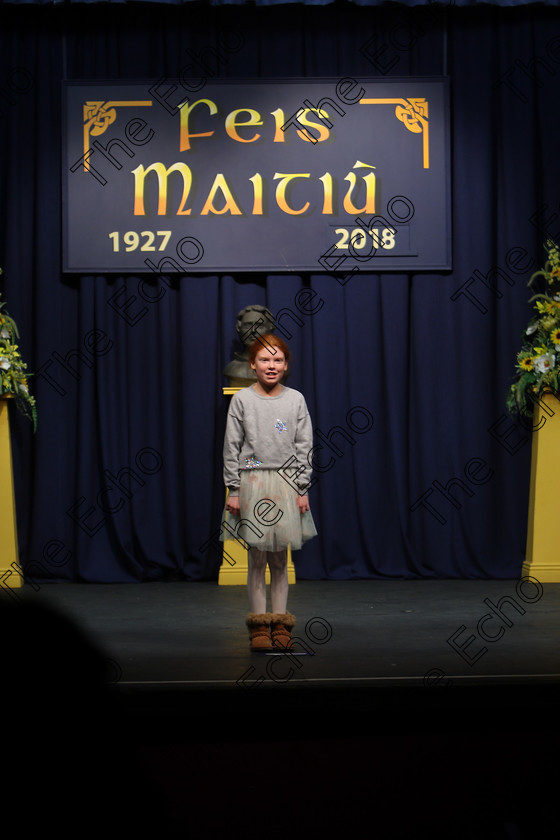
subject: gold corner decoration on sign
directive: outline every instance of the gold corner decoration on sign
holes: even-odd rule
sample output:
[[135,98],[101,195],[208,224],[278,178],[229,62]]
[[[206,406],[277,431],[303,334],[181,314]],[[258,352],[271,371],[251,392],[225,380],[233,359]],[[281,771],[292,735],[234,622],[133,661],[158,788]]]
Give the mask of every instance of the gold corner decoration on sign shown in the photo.
[[395,112],[395,116],[404,124],[407,129],[413,133],[421,133],[423,136],[423,169],[430,169],[429,154],[429,133],[428,110],[428,100],[424,98],[413,98],[409,99],[399,98],[381,98],[377,99],[361,98],[359,104],[392,104],[396,105]]
[[90,136],[99,136],[103,134],[111,124],[115,122],[117,116],[116,107],[130,106],[147,107],[152,105],[152,100],[131,100],[129,101],[89,101],[84,103],[83,110],[84,167],[84,171],[89,172],[90,168],[89,162],[90,142]]

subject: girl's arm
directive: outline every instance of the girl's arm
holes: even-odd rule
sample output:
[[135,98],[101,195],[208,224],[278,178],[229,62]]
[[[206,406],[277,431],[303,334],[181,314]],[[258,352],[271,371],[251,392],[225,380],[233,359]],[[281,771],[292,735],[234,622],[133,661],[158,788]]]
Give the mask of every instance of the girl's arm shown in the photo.
[[[312,468],[309,462],[309,456],[312,450],[313,444],[313,428],[310,416],[304,398],[302,397],[302,405],[300,406],[294,443],[295,449],[296,460],[298,467],[303,467],[303,471],[299,474],[297,482],[302,492],[305,492],[311,484]],[[309,509],[309,503],[307,497],[298,494],[298,498],[306,500],[307,509]]]
[[225,507],[230,512],[234,515],[240,515],[240,507],[239,496],[228,495]]
[[234,503],[234,499],[238,498],[240,481],[239,464],[239,456],[242,446],[244,438],[243,422],[242,417],[242,406],[230,405],[227,419],[223,450],[223,473],[224,483],[229,492],[227,503]]
[[301,514],[308,512],[310,510],[309,503],[309,499],[307,495],[301,496],[298,494],[296,499],[298,508]]

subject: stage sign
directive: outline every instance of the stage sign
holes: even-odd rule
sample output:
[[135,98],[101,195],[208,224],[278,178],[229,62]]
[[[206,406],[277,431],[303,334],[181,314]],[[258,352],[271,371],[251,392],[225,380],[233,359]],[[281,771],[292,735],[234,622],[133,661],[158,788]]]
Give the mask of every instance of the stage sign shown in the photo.
[[64,84],[63,205],[63,268],[67,273],[288,272],[367,272],[442,270],[451,268],[451,227],[448,86],[445,78],[378,78],[198,81],[196,93],[185,82],[162,79],[156,82],[68,82]]

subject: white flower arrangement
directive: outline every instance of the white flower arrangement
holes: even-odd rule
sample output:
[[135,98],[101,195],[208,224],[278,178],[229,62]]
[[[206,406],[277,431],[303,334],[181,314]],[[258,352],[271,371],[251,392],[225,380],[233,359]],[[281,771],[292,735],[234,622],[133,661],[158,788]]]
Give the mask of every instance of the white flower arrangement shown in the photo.
[[17,409],[31,420],[35,432],[37,425],[37,414],[35,398],[30,394],[27,380],[28,376],[26,372],[27,368],[20,355],[16,341],[19,337],[18,329],[14,321],[4,310],[5,302],[0,302],[0,398],[14,398]]
[[511,385],[506,402],[509,411],[513,414],[531,415],[537,398],[547,391],[559,395],[560,389],[560,252],[555,242],[548,240],[545,245],[548,257],[544,268],[534,273],[529,281],[530,287],[537,278],[545,278],[545,290],[533,296],[529,302],[535,301],[534,307],[536,314],[524,331],[522,348],[517,355],[517,380]]

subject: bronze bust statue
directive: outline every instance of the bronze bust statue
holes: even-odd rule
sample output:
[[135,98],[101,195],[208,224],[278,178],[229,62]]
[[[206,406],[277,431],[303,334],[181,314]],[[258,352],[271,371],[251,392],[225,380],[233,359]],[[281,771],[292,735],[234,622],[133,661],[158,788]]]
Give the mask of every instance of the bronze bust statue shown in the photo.
[[243,345],[243,351],[234,353],[234,359],[227,364],[223,371],[230,387],[246,387],[255,383],[256,379],[255,373],[251,368],[248,360],[249,348],[258,335],[274,332],[275,326],[274,319],[271,311],[261,305],[248,305],[237,314],[236,329],[240,340]]

